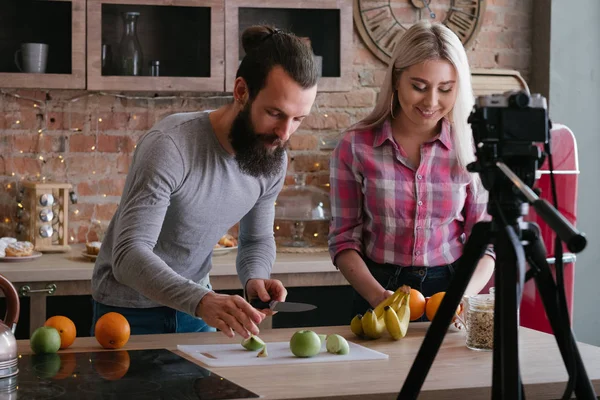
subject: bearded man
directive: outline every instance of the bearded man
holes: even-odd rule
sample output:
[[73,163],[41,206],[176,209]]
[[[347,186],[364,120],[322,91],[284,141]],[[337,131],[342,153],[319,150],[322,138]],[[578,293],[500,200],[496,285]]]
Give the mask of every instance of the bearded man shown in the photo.
[[128,318],[132,334],[196,332],[219,330],[229,337],[238,334],[245,338],[259,333],[258,325],[271,311],[254,309],[243,297],[215,293],[210,285],[209,276],[213,246],[231,226],[240,223],[237,270],[247,298],[283,301],[288,293],[281,282],[269,278],[276,254],[273,230],[275,200],[283,185],[287,166],[286,146],[290,137],[309,113],[316,97],[317,71],[310,48],[296,36],[268,26],[253,26],[243,32],[242,43],[246,54],[239,67],[234,85],[233,102],[213,111],[173,114],[158,123],[138,142],[119,206],[109,225],[95,264],[92,280],[93,324],[103,315],[114,310]]

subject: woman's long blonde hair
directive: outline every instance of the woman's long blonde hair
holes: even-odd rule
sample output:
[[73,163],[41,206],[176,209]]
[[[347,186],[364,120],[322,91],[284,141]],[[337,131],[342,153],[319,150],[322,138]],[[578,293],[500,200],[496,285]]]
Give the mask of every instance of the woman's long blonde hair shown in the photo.
[[459,164],[466,169],[467,164],[475,159],[471,127],[466,121],[474,105],[474,97],[472,89],[470,68],[464,47],[458,38],[450,29],[439,23],[432,23],[426,20],[421,20],[406,31],[397,43],[374,109],[367,117],[352,126],[347,130],[359,130],[379,126],[390,116],[390,106],[392,93],[397,86],[401,73],[410,66],[432,59],[440,59],[449,61],[455,68],[457,73],[457,94],[456,101],[449,119],[452,123],[452,137]]

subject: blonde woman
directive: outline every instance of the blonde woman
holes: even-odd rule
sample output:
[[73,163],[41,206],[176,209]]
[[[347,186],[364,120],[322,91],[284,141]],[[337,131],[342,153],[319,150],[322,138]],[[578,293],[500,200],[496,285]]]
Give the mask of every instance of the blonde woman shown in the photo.
[[[376,105],[371,114],[350,128],[332,153],[331,164],[331,193],[332,215],[329,237],[329,249],[332,260],[355,290],[354,313],[362,313],[370,307],[374,307],[401,285],[407,284],[428,296],[447,289],[474,223],[489,218],[486,212],[487,192],[481,185],[477,175],[468,172],[465,166],[474,159],[472,135],[467,119],[474,102],[468,60],[463,46],[454,33],[441,24],[423,21],[411,26],[398,42]],[[494,267],[494,253],[490,248],[478,265],[465,294],[477,294],[490,279]]]

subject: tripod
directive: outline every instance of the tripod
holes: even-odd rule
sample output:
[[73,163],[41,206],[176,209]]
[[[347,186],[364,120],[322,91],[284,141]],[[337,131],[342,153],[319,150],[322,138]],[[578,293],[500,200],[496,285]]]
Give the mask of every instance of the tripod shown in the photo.
[[[571,330],[561,325],[560,315],[569,315],[566,306],[558,301],[557,288],[546,260],[546,249],[540,238],[539,227],[533,223],[524,223],[520,221],[526,207],[512,186],[520,190],[538,213],[567,245],[571,252],[580,252],[586,245],[585,237],[580,234],[546,201],[542,200],[505,165],[499,161],[493,169],[488,169],[486,173],[500,176],[483,176],[489,182],[496,182],[490,187],[501,190],[495,193],[491,188],[488,209],[492,221],[476,223],[466,244],[459,265],[426,335],[398,397],[402,400],[416,399],[446,334],[447,329],[460,302],[479,260],[490,243],[494,243],[496,257],[493,364],[492,399],[520,400],[525,397],[519,370],[518,347],[518,319],[517,312],[520,302],[520,294],[525,281],[525,261],[528,261],[565,365],[574,363],[576,368],[575,383],[575,392],[578,399],[596,399],[596,395],[586,372]],[[501,185],[502,181],[511,185]]]

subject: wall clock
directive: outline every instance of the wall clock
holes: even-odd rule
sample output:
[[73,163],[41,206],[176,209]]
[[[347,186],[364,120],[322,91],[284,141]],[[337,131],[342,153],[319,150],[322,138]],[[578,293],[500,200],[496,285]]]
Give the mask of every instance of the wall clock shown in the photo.
[[370,50],[379,58],[387,64],[391,58],[396,42],[409,27],[420,19],[425,18],[441,22],[455,33],[466,48],[477,35],[481,27],[486,6],[486,0],[354,0],[354,21],[361,37]]

